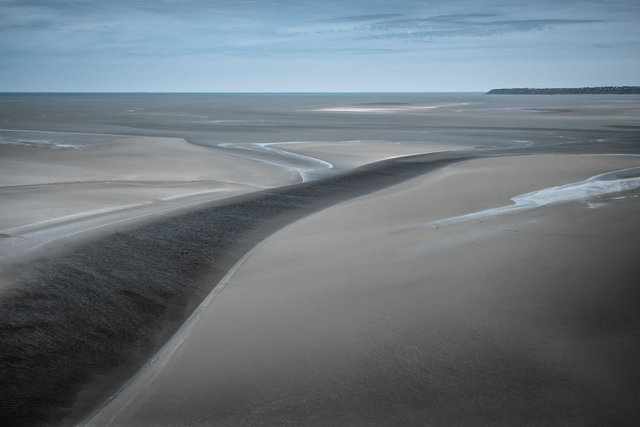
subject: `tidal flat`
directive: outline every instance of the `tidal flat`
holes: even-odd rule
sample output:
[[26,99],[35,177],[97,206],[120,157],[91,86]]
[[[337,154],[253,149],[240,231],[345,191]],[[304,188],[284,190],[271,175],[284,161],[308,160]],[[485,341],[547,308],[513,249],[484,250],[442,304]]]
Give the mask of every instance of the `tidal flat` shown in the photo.
[[184,425],[473,424],[633,425],[640,416],[637,399],[638,315],[640,172],[640,96],[499,96],[470,93],[430,94],[0,94],[0,335],[0,418],[12,425]]

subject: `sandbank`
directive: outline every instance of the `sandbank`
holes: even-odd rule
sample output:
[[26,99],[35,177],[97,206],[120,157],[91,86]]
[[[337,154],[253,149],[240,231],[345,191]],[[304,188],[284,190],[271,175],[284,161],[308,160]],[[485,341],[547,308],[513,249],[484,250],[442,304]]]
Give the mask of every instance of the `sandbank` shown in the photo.
[[[111,137],[99,134],[99,142],[64,144],[54,142],[66,136],[65,132],[4,131],[0,162],[0,233],[6,237],[0,240],[1,263],[13,262],[27,252],[59,239],[74,236],[89,236],[94,231],[105,232],[108,226],[164,213],[203,202],[227,198],[265,188],[272,188],[300,181],[295,162],[301,159],[286,157],[287,152],[299,153],[311,167],[322,162],[346,170],[368,163],[390,157],[443,150],[451,147],[410,144],[372,144],[377,148],[364,150],[364,142],[330,143],[272,144],[278,149],[267,151],[273,158],[282,153],[278,161],[261,159],[256,151],[242,150],[240,156],[234,152],[191,144],[180,138],[154,137]],[[81,141],[84,134],[77,134],[74,139]]]
[[509,204],[511,197],[538,189],[580,181],[603,172],[637,166],[638,158],[618,156],[533,156],[471,160],[326,210],[299,221],[271,237],[248,257],[190,327],[180,332],[168,356],[161,357],[99,412],[88,425],[375,425],[620,424],[638,417],[637,357],[640,353],[636,309],[640,225],[637,220],[638,190],[616,193],[437,227],[424,227],[431,222]]
[[190,144],[179,138],[131,137],[127,138],[113,138],[108,143],[80,145],[60,149],[50,146],[25,146],[1,144],[0,195],[3,201],[0,219],[0,230],[6,234],[15,234],[13,228],[27,229],[45,221],[51,223],[72,214],[76,216],[91,215],[103,210],[112,210],[205,193],[237,193],[282,185],[293,181],[292,174],[282,169]]
[[[0,317],[7,333],[2,335],[3,358],[6,362],[6,374],[2,400],[10,403],[4,414],[14,424],[29,424],[59,419],[63,425],[77,422],[133,375],[176,331],[231,267],[252,247],[282,227],[313,212],[387,187],[472,156],[469,152],[447,152],[390,159],[321,180],[259,191],[221,200],[206,201],[190,207],[178,206],[170,212],[118,219],[103,226],[87,218],[36,231],[38,238],[49,238],[51,230],[63,232],[62,237],[37,246],[36,253],[22,254],[3,270],[3,279],[8,283],[2,290]],[[65,233],[79,224],[90,225],[90,237],[84,230]]]

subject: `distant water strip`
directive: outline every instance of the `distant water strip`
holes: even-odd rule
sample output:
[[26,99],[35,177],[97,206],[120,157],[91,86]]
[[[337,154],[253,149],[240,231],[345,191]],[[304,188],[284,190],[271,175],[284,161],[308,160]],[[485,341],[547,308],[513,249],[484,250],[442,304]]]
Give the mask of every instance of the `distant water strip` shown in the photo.
[[369,113],[390,113],[407,112],[440,109],[451,107],[464,106],[472,104],[468,102],[460,102],[458,103],[451,103],[428,105],[410,105],[390,103],[373,103],[348,106],[331,107],[316,109],[310,111],[335,112]]
[[640,187],[640,166],[626,169],[600,174],[583,181],[543,189],[512,197],[513,204],[430,222],[423,224],[422,228],[430,229],[483,218],[529,209],[556,203],[584,200],[607,194],[634,190]]
[[85,149],[93,143],[111,141],[115,139],[129,136],[130,135],[99,133],[77,132],[13,129],[12,129],[0,128],[0,145],[10,145],[28,147],[56,149],[54,150],[65,149],[81,150]]

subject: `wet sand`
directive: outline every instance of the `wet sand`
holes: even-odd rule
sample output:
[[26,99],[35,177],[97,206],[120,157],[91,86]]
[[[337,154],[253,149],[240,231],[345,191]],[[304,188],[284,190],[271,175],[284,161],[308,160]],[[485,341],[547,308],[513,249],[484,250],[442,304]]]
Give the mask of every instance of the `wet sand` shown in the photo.
[[[622,378],[635,375],[629,361],[639,353],[628,331],[637,297],[624,288],[634,271],[636,224],[629,220],[638,200],[634,194],[606,196],[586,202],[578,201],[448,223],[434,221],[507,204],[510,197],[550,185],[568,183],[635,162],[626,157],[566,157],[555,154],[637,154],[638,98],[488,98],[478,94],[229,95],[187,94],[35,94],[0,96],[0,202],[0,419],[9,425],[72,425],[83,419],[137,372],[185,321],[231,269],[238,273],[216,291],[240,311],[220,308],[218,316],[235,323],[212,326],[210,337],[199,334],[202,354],[158,373],[159,388],[138,394],[130,406],[113,403],[100,417],[168,424],[146,411],[153,407],[172,424],[235,421],[316,424],[383,422],[473,424],[475,417],[490,424],[510,424],[513,419],[584,423],[609,424],[635,418],[627,397],[639,393]],[[376,195],[319,214],[271,237],[268,244],[255,246],[278,230],[315,212],[370,194]],[[168,404],[168,379],[184,376]],[[624,359],[605,351],[600,336],[615,337],[610,348]],[[545,153],[554,156],[493,159],[489,157]],[[229,366],[228,373],[209,363],[210,354]],[[617,286],[608,295],[600,286],[609,280]],[[377,111],[379,104],[409,106]],[[473,158],[464,168],[446,167]],[[564,294],[554,294],[566,282],[570,286]],[[563,386],[572,398],[557,397]],[[132,385],[122,397],[137,395]],[[508,287],[510,273],[518,287]],[[567,332],[559,338],[550,330]],[[555,351],[551,360],[540,356]]]
[[[179,138],[153,137],[103,137],[102,143],[57,146],[46,142],[46,137],[57,133],[41,132],[31,134],[31,139],[17,138],[18,144],[0,144],[0,201],[0,233],[6,237],[0,240],[0,265],[15,261],[45,244],[72,236],[89,238],[113,230],[112,224],[132,223],[136,220],[196,206],[201,203],[256,191],[300,182],[299,158],[280,158],[278,163],[273,160],[265,161],[251,151],[246,155],[194,145]],[[336,142],[332,143],[300,143],[291,151],[292,144],[274,144],[272,157],[278,158],[278,151],[297,153],[314,167],[313,159],[325,159],[342,171],[390,157],[439,151],[453,148],[431,144],[378,143],[372,148],[361,142]],[[322,176],[324,165],[317,175]],[[330,148],[318,150],[317,146]]]
[[[19,237],[33,231],[73,222],[80,219],[129,210],[133,217],[140,213],[130,209],[143,207],[143,211],[163,210],[168,201],[179,199],[182,206],[198,200],[210,200],[295,182],[296,176],[290,171],[193,145],[181,139],[144,137],[128,138],[105,137],[105,142],[98,144],[75,145],[62,148],[24,143],[20,145],[1,144],[0,195],[0,232],[13,237]],[[46,138],[49,133],[41,133],[39,138]]]
[[464,154],[444,153],[388,160],[324,180],[270,189],[225,199],[201,202],[197,205],[136,219],[132,222],[107,223],[96,236],[90,229],[88,239],[74,232],[35,248],[35,253],[24,253],[3,267],[4,286],[0,300],[0,323],[3,327],[0,346],[4,372],[0,400],[6,404],[0,411],[6,421],[13,425],[29,425],[58,421],[63,425],[77,422],[133,375],[180,326],[229,269],[252,247],[286,224],[321,209],[395,184],[464,158]]
[[618,156],[531,156],[473,160],[441,169],[423,177],[306,217],[271,237],[241,264],[195,322],[181,331],[165,352],[91,421],[88,425],[392,425],[504,425],[508,424],[595,425],[628,424],[639,416],[636,358],[640,351],[635,304],[640,296],[637,287],[640,225],[637,220],[638,190],[543,206],[518,212],[430,228],[434,221],[510,204],[510,197],[539,189],[579,181],[607,171],[638,166],[638,158]]

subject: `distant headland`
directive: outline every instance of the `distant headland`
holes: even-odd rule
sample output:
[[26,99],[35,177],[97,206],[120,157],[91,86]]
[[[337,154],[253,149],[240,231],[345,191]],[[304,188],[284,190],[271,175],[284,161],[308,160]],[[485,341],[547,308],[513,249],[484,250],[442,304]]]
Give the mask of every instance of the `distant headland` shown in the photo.
[[613,94],[617,95],[640,94],[640,86],[606,86],[602,87],[563,88],[525,88],[493,89],[486,93],[489,94],[493,94],[530,95],[562,95],[569,94],[573,95],[588,94]]

